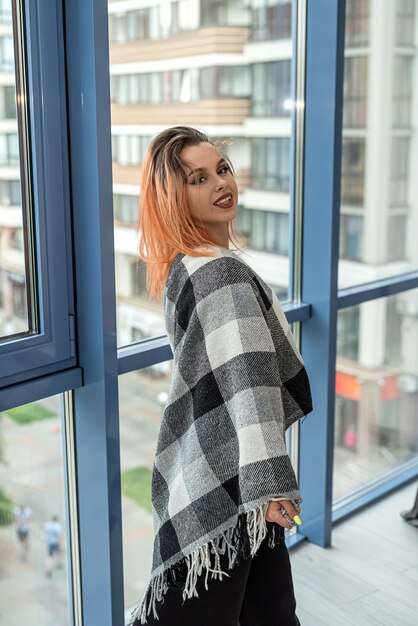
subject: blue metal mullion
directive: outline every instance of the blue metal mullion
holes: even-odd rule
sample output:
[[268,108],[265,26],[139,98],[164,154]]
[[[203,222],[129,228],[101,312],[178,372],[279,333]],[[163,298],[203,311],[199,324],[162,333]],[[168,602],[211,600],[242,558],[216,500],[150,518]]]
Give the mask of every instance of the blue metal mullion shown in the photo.
[[418,288],[418,272],[411,272],[405,275],[397,275],[357,286],[339,290],[337,300],[338,309],[350,307],[357,305],[372,299],[387,297],[411,289]]
[[305,132],[302,299],[311,303],[312,316],[302,324],[301,345],[312,388],[314,411],[302,422],[300,430],[300,454],[299,483],[304,500],[302,532],[308,540],[324,547],[331,544],[332,510],[332,475],[334,444],[335,375],[339,222],[343,80],[345,1],[325,0],[311,0],[307,3],[306,48]]
[[65,4],[65,29],[67,62],[69,124],[71,155],[71,181],[75,260],[77,335],[79,365],[83,368],[84,386],[73,391],[73,401],[79,522],[82,615],[84,626],[121,626],[124,622],[119,422],[118,409],[118,378],[113,214],[108,29],[107,1],[103,0],[68,0]]

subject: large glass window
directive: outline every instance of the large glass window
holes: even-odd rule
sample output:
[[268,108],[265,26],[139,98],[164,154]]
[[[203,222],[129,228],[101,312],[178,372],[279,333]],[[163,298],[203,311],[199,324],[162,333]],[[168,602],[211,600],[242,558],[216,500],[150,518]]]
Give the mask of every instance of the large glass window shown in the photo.
[[381,298],[350,308],[340,310],[338,314],[338,335],[336,373],[334,500],[346,496],[355,489],[393,469],[400,464],[414,458],[418,453],[418,386],[416,344],[418,336],[418,290],[414,289],[385,298]]
[[[289,257],[293,252],[289,245],[291,208],[291,63],[292,3],[288,0],[263,0],[249,3],[242,0],[214,1],[184,0],[167,3],[161,0],[148,7],[130,9],[115,2],[109,3],[110,69],[112,116],[112,146],[115,230],[118,346],[165,333],[161,303],[149,300],[146,292],[144,267],[136,262],[136,227],[139,196],[139,169],[149,142],[153,136],[165,127],[184,124],[204,130],[212,139],[224,141],[223,148],[234,164],[239,191],[239,205],[236,223],[240,232],[239,244],[249,253],[248,259],[284,299],[288,289]],[[363,116],[360,102],[354,115]],[[281,51],[278,59],[276,42],[280,40]]]
[[[0,7],[0,70],[1,74],[0,99],[0,118],[4,123],[0,130],[0,264],[2,271],[0,279],[0,290],[2,294],[0,310],[0,339],[22,332],[27,332],[29,326],[26,282],[28,278],[25,265],[27,254],[23,236],[26,218],[21,206],[20,159],[17,118],[16,97],[16,82],[13,39],[11,0],[5,0]],[[22,244],[17,246],[18,240]]]
[[[416,269],[418,265],[417,249],[412,234],[418,227],[418,196],[413,174],[418,154],[416,104],[415,100],[418,72],[416,56],[417,32],[415,25],[416,1],[401,0],[390,3],[371,3],[367,0],[349,0],[346,4],[346,22],[342,165],[341,170],[341,197],[339,286],[343,288]],[[359,261],[354,272],[350,260]],[[362,217],[352,211],[356,208],[361,209]],[[388,23],[394,24],[392,29],[385,28]],[[368,36],[369,31],[373,31],[373,37]]]
[[1,607],[0,624],[15,625],[34,623],[44,626],[69,625],[69,596],[64,474],[60,396],[53,396],[40,401],[27,404],[0,413],[0,530],[1,566],[0,603]]

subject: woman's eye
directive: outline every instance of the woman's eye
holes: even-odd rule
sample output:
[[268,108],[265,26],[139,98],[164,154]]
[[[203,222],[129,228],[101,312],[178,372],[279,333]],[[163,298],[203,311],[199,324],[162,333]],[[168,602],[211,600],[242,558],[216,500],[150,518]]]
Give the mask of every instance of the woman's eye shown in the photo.
[[229,171],[231,171],[229,166],[224,166],[220,169],[219,173],[222,174],[224,174]]
[[207,179],[203,176],[198,177],[194,178],[191,182],[192,185],[203,184],[205,181]]

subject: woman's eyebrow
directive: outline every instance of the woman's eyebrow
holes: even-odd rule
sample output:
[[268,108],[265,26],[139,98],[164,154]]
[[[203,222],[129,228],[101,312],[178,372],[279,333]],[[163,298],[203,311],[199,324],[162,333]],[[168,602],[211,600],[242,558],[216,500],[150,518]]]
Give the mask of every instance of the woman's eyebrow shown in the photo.
[[[187,177],[189,178],[191,175],[195,175],[201,172],[205,172],[208,170],[205,168],[203,168],[199,167],[201,168],[192,169],[189,173]],[[226,159],[223,157],[219,159],[216,165],[216,167],[223,162],[226,162]]]

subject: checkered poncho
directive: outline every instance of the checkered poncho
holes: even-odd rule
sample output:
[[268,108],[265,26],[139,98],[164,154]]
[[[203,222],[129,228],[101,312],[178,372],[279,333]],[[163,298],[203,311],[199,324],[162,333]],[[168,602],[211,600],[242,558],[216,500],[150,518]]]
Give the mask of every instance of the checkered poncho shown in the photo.
[[132,613],[129,624],[145,624],[151,609],[157,617],[156,600],[160,601],[170,586],[181,585],[184,599],[197,595],[196,582],[198,576],[205,572],[207,586],[208,573],[223,579],[218,557],[228,548],[230,569],[244,558],[254,555],[267,533],[271,548],[283,539],[284,527],[264,520],[269,500],[286,497],[298,506],[302,500],[286,447],[285,431],[293,422],[312,411],[311,391],[305,367],[278,299],[272,290],[249,265],[233,252],[225,248],[213,247],[216,257],[194,257],[179,253],[171,265],[164,293],[164,309],[168,337],[173,353],[172,382],[159,433],[152,477],[152,498],[155,539],[150,583],[139,605]]

